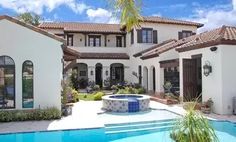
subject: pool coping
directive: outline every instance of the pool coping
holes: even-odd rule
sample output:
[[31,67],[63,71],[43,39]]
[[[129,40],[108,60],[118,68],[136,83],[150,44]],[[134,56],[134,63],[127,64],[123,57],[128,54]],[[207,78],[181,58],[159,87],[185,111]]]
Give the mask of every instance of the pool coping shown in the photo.
[[[50,132],[67,131],[84,130],[102,129],[106,128],[105,127],[105,125],[115,124],[124,124],[122,123],[108,123],[106,124],[105,123],[103,127],[94,127],[82,128],[66,129],[49,130],[28,131],[16,132],[12,132],[0,133],[0,136],[3,135],[21,134],[34,133]],[[206,118],[210,121],[221,122],[228,122],[234,124],[236,124],[236,122],[231,121],[229,120],[225,120],[213,119],[209,117]],[[183,114],[177,113],[173,111],[167,109],[163,109],[149,108],[152,110],[160,110],[167,111],[176,115],[180,116],[184,116]],[[169,121],[179,119],[177,118],[175,119],[168,119],[156,120],[152,120],[155,121]],[[147,121],[136,121],[139,122],[149,122]],[[99,115],[107,112],[102,112],[104,113],[98,113]],[[130,123],[134,123],[132,122],[127,122]]]

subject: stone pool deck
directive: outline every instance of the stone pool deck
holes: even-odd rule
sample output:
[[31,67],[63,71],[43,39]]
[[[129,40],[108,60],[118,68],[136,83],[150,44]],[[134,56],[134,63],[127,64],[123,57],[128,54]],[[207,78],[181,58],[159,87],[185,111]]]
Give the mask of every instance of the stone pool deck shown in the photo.
[[[185,112],[181,105],[176,105],[168,106],[157,102],[151,101],[150,105],[153,111],[142,113],[130,114],[132,115],[124,114],[114,114],[104,113],[101,109],[102,105],[102,101],[80,101],[74,105],[73,109],[73,113],[71,116],[65,117],[59,120],[49,121],[34,121],[20,122],[0,123],[0,133],[6,133],[25,132],[38,131],[57,130],[72,129],[93,128],[104,127],[104,124],[119,123],[131,122],[144,121],[156,120],[169,119],[179,117],[179,116],[175,114],[184,114]],[[217,119],[236,121],[236,116],[218,116],[214,114],[211,114],[207,116]],[[160,112],[154,110],[157,109],[165,109],[175,113],[166,112],[166,111]]]

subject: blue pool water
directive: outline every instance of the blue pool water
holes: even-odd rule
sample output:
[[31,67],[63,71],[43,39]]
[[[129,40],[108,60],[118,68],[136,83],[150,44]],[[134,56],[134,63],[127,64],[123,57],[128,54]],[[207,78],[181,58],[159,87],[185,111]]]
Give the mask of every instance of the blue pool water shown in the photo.
[[[121,133],[109,134],[106,133],[106,129],[104,128],[98,128],[96,129],[73,130],[61,131],[41,132],[27,133],[5,134],[0,135],[0,142],[171,142],[171,141],[170,137],[169,139],[170,129],[151,130]],[[220,142],[227,140],[227,142],[236,142],[236,124],[228,122],[225,122],[211,121],[212,124],[216,130],[217,135],[219,138]],[[166,124],[169,121],[165,121]],[[116,125],[114,126],[118,126],[120,125]]]

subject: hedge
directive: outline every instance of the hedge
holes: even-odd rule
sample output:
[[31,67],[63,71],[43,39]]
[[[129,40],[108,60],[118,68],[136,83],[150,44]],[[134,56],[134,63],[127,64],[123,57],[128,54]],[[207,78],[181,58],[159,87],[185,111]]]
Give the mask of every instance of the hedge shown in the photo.
[[6,110],[0,111],[0,122],[4,122],[19,121],[42,120],[50,120],[57,119],[61,118],[61,111],[54,107],[45,109],[25,110]]

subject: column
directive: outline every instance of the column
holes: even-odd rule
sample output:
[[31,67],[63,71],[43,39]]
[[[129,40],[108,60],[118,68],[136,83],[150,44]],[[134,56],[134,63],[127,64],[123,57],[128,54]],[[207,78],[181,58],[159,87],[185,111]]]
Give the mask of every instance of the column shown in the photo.
[[103,85],[104,87],[108,87],[106,83],[104,82],[109,81],[110,81],[110,66],[103,66],[102,72],[104,73],[102,73]]
[[182,58],[179,58],[179,73],[180,85],[179,83],[180,87],[180,99],[184,100],[183,99],[183,62]]
[[88,81],[94,81],[95,83],[95,66],[88,66]]
[[130,71],[130,67],[128,66],[124,66],[124,81],[128,81],[129,83],[133,83],[132,79],[131,81],[130,78],[129,76],[131,75],[129,74],[133,72]]

